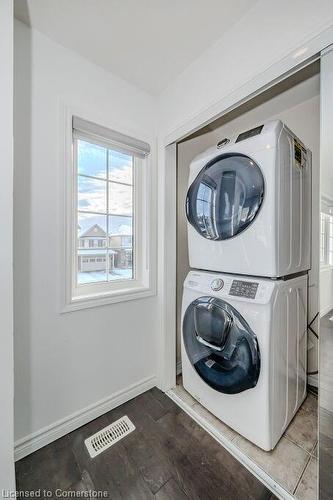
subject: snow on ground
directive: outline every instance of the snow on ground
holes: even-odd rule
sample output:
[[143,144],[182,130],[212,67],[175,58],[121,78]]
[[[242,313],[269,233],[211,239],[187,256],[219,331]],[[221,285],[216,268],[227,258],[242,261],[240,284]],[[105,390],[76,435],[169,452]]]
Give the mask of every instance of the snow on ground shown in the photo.
[[[78,272],[78,283],[81,284],[94,283],[104,281],[106,281],[106,273],[102,271],[92,271],[88,272]],[[132,269],[120,269],[114,268],[109,275],[109,281],[115,280],[124,279],[132,279]]]

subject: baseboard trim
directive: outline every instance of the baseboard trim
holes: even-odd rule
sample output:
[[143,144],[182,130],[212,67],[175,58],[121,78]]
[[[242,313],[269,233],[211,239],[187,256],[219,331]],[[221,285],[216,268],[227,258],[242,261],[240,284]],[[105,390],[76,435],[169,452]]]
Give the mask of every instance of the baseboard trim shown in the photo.
[[16,461],[28,455],[85,424],[104,414],[109,411],[155,386],[157,382],[156,376],[151,376],[131,385],[124,389],[87,407],[33,433],[15,442],[14,456]]

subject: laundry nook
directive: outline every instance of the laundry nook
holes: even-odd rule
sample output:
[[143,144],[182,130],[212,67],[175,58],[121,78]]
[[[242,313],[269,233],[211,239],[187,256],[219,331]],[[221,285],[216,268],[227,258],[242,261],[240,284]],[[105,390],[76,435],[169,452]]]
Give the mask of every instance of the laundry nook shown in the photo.
[[2,0],[0,11],[0,52],[3,70],[0,85],[1,162],[0,213],[2,232],[0,278],[1,343],[0,358],[0,498],[151,500],[333,500],[333,140],[333,5],[331,1],[279,0]]

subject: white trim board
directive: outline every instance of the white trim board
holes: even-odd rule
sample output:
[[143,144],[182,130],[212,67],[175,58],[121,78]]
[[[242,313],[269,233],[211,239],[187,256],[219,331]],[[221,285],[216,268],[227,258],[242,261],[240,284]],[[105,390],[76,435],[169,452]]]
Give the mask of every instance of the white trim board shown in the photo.
[[80,427],[111,410],[156,386],[156,377],[152,376],[146,378],[119,391],[108,397],[101,400],[50,425],[15,442],[15,461],[16,461],[28,455]]
[[239,462],[245,467],[278,498],[282,500],[293,500],[296,498],[286,490],[262,469],[253,461],[231,442],[208,421],[194,410],[190,405],[186,403],[171,389],[166,394],[181,408],[206,431],[220,444]]
[[[195,114],[187,116],[184,120],[165,132],[164,139],[164,145],[166,146],[179,141],[202,128],[248,100],[261,93],[305,66],[312,60],[325,50],[330,50],[333,38],[333,25],[323,26],[321,32],[314,35],[309,33],[307,38],[296,42],[294,46],[290,46],[287,52],[283,55],[270,62],[268,66],[263,68],[252,78],[246,81],[239,82],[239,86],[235,88],[229,93],[205,106],[205,108]],[[302,57],[295,57],[296,53],[303,50],[305,46],[307,49]]]

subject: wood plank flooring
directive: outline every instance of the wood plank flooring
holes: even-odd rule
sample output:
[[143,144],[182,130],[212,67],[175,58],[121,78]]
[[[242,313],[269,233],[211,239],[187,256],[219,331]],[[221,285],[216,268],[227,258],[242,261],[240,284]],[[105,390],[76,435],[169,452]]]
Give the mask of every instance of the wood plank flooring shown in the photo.
[[269,476],[273,482],[277,483],[286,491],[299,500],[314,500],[318,497],[317,492],[318,462],[317,454],[318,432],[318,398],[313,394],[309,393],[303,404],[277,445],[272,451],[266,452],[248,441],[214,416],[187,392],[182,384],[182,378],[180,374],[177,378],[177,384],[172,391],[174,396],[184,404],[192,414],[206,422],[209,426],[215,430],[218,436],[223,436],[223,439],[234,446],[256,466]]
[[[273,500],[273,494],[184,412],[159,390],[154,388],[62,438],[21,460],[16,463],[17,491],[32,491],[41,489],[41,498],[73,498],[72,494],[77,494],[76,498],[87,498],[86,493],[90,492],[90,498],[97,498],[95,492],[103,492],[105,498],[116,500],[187,500]],[[135,425],[136,430],[107,450],[93,459],[90,458],[84,444],[84,439],[126,414]],[[51,492],[44,494],[43,489]]]

